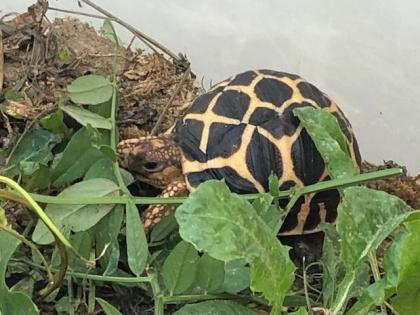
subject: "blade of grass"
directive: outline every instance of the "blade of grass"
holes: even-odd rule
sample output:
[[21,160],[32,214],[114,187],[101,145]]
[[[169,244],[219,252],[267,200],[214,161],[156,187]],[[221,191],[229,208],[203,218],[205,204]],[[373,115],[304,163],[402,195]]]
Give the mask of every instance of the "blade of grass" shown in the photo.
[[[188,197],[170,197],[166,198],[160,197],[130,197],[126,196],[106,197],[64,197],[50,196],[38,194],[29,194],[35,201],[43,203],[64,204],[125,204],[130,200],[136,204],[182,204]],[[337,188],[341,188],[364,183],[366,182],[390,177],[400,175],[402,171],[400,168],[390,168],[390,169],[360,174],[348,178],[336,179],[302,187],[302,188],[283,191],[279,193],[279,199],[285,199],[292,195],[291,202],[297,200],[301,195],[309,193],[322,191]],[[19,195],[10,191],[0,189],[0,198],[8,199],[24,203]],[[245,194],[240,196],[248,200],[252,200],[260,197],[262,194]]]

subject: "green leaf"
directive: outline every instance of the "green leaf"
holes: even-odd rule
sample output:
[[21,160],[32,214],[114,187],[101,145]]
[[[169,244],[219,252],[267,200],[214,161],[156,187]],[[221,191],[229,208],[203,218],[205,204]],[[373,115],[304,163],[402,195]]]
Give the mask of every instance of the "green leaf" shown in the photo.
[[207,301],[199,303],[193,304],[189,304],[184,306],[172,315],[198,315],[196,314],[205,315],[258,315],[255,312],[238,303],[232,301],[218,300],[216,301]]
[[204,250],[214,258],[225,261],[244,257],[251,266],[251,290],[262,293],[273,305],[273,313],[280,310],[286,293],[293,283],[295,267],[289,258],[288,247],[282,245],[270,229],[264,222],[249,202],[235,194],[231,193],[223,181],[210,180],[201,184],[177,210],[175,216],[180,227],[180,234],[183,239],[193,244],[200,250]]
[[[45,211],[59,229],[61,229],[65,226],[69,227],[73,232],[84,231],[89,229],[93,226],[113,208],[114,204],[86,205],[81,204],[77,205],[72,205],[48,204]],[[97,197],[117,195],[119,188],[115,183],[106,179],[97,178],[84,181],[77,183],[67,188],[60,193],[57,197],[68,197],[72,196],[87,197]],[[39,220],[32,235],[32,239],[39,244],[49,244],[54,241],[53,236],[43,222]]]
[[420,238],[420,220],[412,220],[404,223],[408,231],[408,235],[405,238],[402,244],[401,250],[399,274],[398,275],[397,296],[392,299],[392,306],[401,314],[417,314],[420,309],[420,301],[418,297],[420,296],[420,252],[419,248]]
[[103,24],[101,28],[101,31],[104,37],[112,41],[113,43],[119,45],[117,46],[122,46],[122,42],[121,41],[118,37],[113,26],[112,22],[108,19],[106,19]]
[[252,205],[258,214],[263,220],[270,228],[274,233],[277,226],[280,219],[280,213],[277,207],[273,203],[274,196],[268,194],[262,194],[252,202]]
[[[110,159],[106,158],[102,158],[94,163],[88,170],[84,176],[84,180],[95,178],[105,178],[113,181],[118,184],[113,168],[114,164]],[[124,169],[120,168],[120,171],[125,185],[127,186],[131,184],[135,181],[134,177],[129,172]]]
[[70,183],[83,176],[88,169],[98,160],[104,157],[102,152],[97,147],[99,139],[99,135],[97,131],[90,127],[83,127],[75,133],[66,147],[61,157],[58,161],[52,172],[52,176],[53,186],[58,187]]
[[[70,242],[72,245],[81,256],[88,259],[91,253],[93,241],[92,234],[87,231],[81,231],[76,233],[75,233],[70,236]],[[82,272],[86,271],[86,267],[85,263],[80,260],[73,252],[69,252],[68,263],[69,269]]]
[[343,190],[343,199],[338,208],[337,230],[341,238],[341,258],[346,270],[346,276],[337,289],[337,297],[333,307],[336,312],[343,308],[351,292],[352,287],[356,279],[357,271],[363,263],[369,253],[375,250],[381,243],[407,216],[410,209],[405,203],[398,198],[381,191],[374,190],[363,187],[350,187]]
[[[29,176],[22,174],[23,180],[25,184],[25,188],[29,191],[40,190],[45,189],[49,186],[51,182],[50,177],[51,177],[50,170],[48,167],[42,164],[37,163],[33,162],[22,162],[21,164],[20,162],[21,170],[25,163],[31,163],[34,168],[33,172]],[[28,164],[25,165],[28,166]]]
[[93,105],[103,103],[107,101],[111,98],[113,91],[112,83],[104,77],[98,75],[90,74],[78,78],[73,81],[67,88],[70,98],[74,103],[85,104],[89,104]]
[[391,304],[398,314],[405,315],[405,314],[410,315],[416,315],[420,314],[419,312],[420,308],[420,298],[419,300],[420,292],[420,286],[419,284],[420,278],[418,274],[411,278],[407,279],[398,286],[397,292],[397,296],[391,300]]
[[51,160],[53,156],[51,152],[52,148],[60,141],[60,137],[46,130],[42,129],[34,129],[29,132],[22,140],[11,157],[9,162],[9,166],[1,171],[6,175],[10,177],[15,175],[16,171],[15,167],[22,163],[28,162],[41,163],[46,164]]
[[162,219],[152,230],[150,236],[150,245],[159,242],[163,240],[176,229],[177,225],[177,223],[174,216],[174,212],[171,212],[170,214],[162,218]]
[[325,307],[329,307],[334,299],[334,297],[339,280],[339,268],[343,266],[339,258],[340,252],[340,238],[336,230],[332,225],[324,223],[320,226],[324,233],[324,242],[322,252],[322,256],[321,260],[323,268],[323,282],[322,280],[323,288],[322,292],[323,294],[323,304]]
[[[120,256],[120,250],[118,240],[118,236],[120,232],[124,214],[124,210],[123,205],[116,205],[114,209],[109,212],[105,217],[101,219],[95,227],[96,256],[100,257],[99,261],[104,270],[103,274],[108,275],[113,274],[118,268],[118,264]],[[103,253],[104,248],[109,245],[106,251]]]
[[77,305],[72,305],[73,299],[71,301],[68,296],[61,297],[59,301],[55,303],[54,307],[58,314],[59,315],[64,315],[75,314]]
[[0,314],[16,314],[35,315],[39,314],[39,310],[29,297],[23,293],[19,292],[10,292],[5,283],[5,278],[7,266],[10,259],[20,242],[14,237],[2,230],[0,230],[0,246],[1,250],[0,261]]
[[111,122],[110,120],[90,111],[78,106],[70,105],[65,106],[64,104],[59,107],[66,113],[73,118],[83,126],[91,125],[92,127],[100,129],[104,129],[111,130]]
[[127,258],[130,269],[136,276],[140,276],[144,269],[146,265],[147,259],[149,254],[147,241],[143,226],[141,222],[137,207],[134,203],[130,202],[126,204],[126,230],[127,252]]
[[105,314],[106,315],[121,315],[117,308],[116,308],[112,305],[106,301],[102,299],[97,297],[96,300],[100,305]]
[[183,293],[193,284],[195,277],[198,264],[197,264],[199,257],[197,252],[193,246],[185,241],[181,241],[171,252],[163,264],[162,276],[166,287],[169,291],[171,295]]
[[384,192],[362,187],[350,187],[343,190],[343,199],[338,208],[337,230],[341,238],[341,258],[347,270],[355,270],[372,250],[375,250],[380,244],[407,216],[410,209],[404,202],[397,197],[391,195]]
[[243,259],[237,259],[225,262],[225,275],[224,282],[222,286],[222,290],[229,293],[234,294],[239,292],[249,287],[250,285],[250,274],[249,267],[246,266],[246,261]]
[[69,138],[71,133],[70,129],[67,127],[63,121],[63,113],[61,109],[57,109],[55,112],[44,117],[40,120],[40,125],[44,128],[64,138]]
[[366,314],[371,310],[373,306],[382,304],[384,302],[385,296],[386,281],[383,278],[381,281],[373,283],[373,284],[366,288],[362,295],[357,299],[357,301],[345,315],[362,315]]
[[112,97],[111,99],[104,103],[99,104],[95,105],[89,105],[89,109],[90,111],[99,115],[105,118],[109,118],[111,117],[112,107]]
[[355,175],[359,173],[358,169],[355,165],[349,154],[346,139],[341,130],[336,118],[326,110],[318,109],[309,106],[307,107],[297,108],[293,110],[294,115],[298,117],[313,141],[317,149],[321,154],[327,166],[329,173],[332,178],[340,178]]
[[202,256],[201,256],[198,262],[196,277],[196,282],[204,292],[205,294],[210,293],[214,293],[218,291],[224,282],[224,278],[225,274],[224,269],[224,262],[213,258],[206,253]]

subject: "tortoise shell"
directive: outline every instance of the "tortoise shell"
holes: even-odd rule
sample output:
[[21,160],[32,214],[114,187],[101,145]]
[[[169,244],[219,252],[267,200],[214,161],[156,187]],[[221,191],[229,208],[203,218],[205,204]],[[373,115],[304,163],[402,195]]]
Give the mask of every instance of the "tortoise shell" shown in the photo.
[[[183,154],[182,166],[188,188],[191,192],[201,183],[210,179],[224,179],[231,191],[238,193],[247,193],[264,192],[268,190],[268,178],[272,172],[279,178],[280,190],[286,190],[296,185],[301,186],[312,184],[329,179],[329,174],[321,156],[297,117],[291,112],[294,108],[310,106],[327,110],[336,117],[343,133],[346,137],[349,151],[356,165],[360,166],[361,160],[357,142],[349,122],[336,104],[320,90],[297,75],[269,70],[246,71],[215,85],[212,89],[195,100],[182,118],[176,124],[173,132]],[[289,213],[279,234],[302,234],[315,232],[320,222],[335,222],[340,197],[337,189],[309,194],[301,197]],[[281,200],[280,205],[284,207],[288,200]]]

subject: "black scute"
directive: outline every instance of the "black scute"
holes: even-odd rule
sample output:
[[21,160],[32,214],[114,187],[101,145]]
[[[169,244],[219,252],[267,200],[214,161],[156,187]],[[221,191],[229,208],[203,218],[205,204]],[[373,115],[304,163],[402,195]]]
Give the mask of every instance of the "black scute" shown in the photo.
[[263,69],[258,71],[262,74],[269,75],[270,75],[278,77],[286,77],[291,79],[294,80],[299,78],[299,76],[297,75],[284,72],[282,72],[271,70]]
[[229,167],[224,167],[222,168],[217,168],[209,169],[202,171],[198,172],[194,172],[187,175],[189,182],[191,186],[196,187],[201,183],[208,180],[213,179],[225,179],[226,184],[230,189],[233,192],[241,194],[252,193],[256,193],[257,191],[252,183],[238,175],[236,171]]
[[[296,128],[299,126],[300,122],[300,120],[293,114],[293,110],[297,108],[308,107],[308,106],[313,107],[315,107],[314,106],[307,102],[295,103],[297,102],[290,104],[283,112],[283,116],[285,120],[289,122]],[[290,135],[293,133],[294,133],[295,128]]]
[[271,103],[279,107],[287,100],[292,96],[293,90],[286,84],[278,80],[269,78],[263,78],[256,84],[255,89],[256,96],[262,101]]
[[185,156],[188,160],[193,161],[205,162],[207,159],[205,154],[201,151],[199,147],[204,124],[200,121],[191,119],[187,119],[184,123],[182,118],[177,123],[174,130],[175,140],[178,143],[185,154]]
[[301,179],[304,185],[309,185],[318,182],[325,169],[325,165],[322,158],[320,154],[317,150],[312,140],[304,128],[300,134],[297,140],[293,143],[292,148],[292,159],[294,166],[295,173],[299,179]]
[[233,80],[229,83],[230,86],[234,85],[238,85],[247,86],[254,80],[257,75],[254,71],[249,71],[236,75]]
[[216,95],[219,91],[220,90],[215,90],[204,94],[196,98],[193,102],[189,110],[187,111],[190,113],[205,113],[211,101]]
[[[291,209],[286,217],[280,230],[280,234],[291,230],[297,226],[298,222],[298,215],[300,211],[301,207],[304,202],[305,201],[304,196],[301,196],[294,205]],[[286,199],[283,199],[279,200],[279,206],[283,208],[285,208],[287,204],[288,200]]]
[[222,93],[219,97],[213,109],[213,112],[219,115],[230,118],[241,120],[246,112],[250,104],[250,97],[246,94],[238,91],[228,90]]
[[331,102],[326,95],[321,92],[318,88],[311,84],[307,82],[302,82],[298,84],[298,87],[301,93],[304,97],[312,100],[316,103],[321,107],[325,107],[329,106]]
[[232,154],[238,150],[241,144],[243,132],[246,126],[245,124],[233,125],[218,123],[213,123],[210,128],[209,134],[209,138],[207,146],[207,155],[210,160],[217,157],[228,157]]
[[[323,191],[315,194],[311,201],[311,208],[316,207],[320,203],[324,203],[326,210],[326,215],[325,222],[334,222],[337,216],[337,208],[340,201],[340,196],[338,190],[329,190],[327,191]],[[315,226],[313,222],[307,222],[308,228],[314,228]],[[328,176],[325,180],[329,180]]]
[[282,164],[281,155],[277,147],[270,141],[259,133],[257,129],[253,133],[250,144],[248,146],[246,156],[246,164],[250,172],[257,181],[263,186],[266,191],[268,190],[268,178],[272,172],[278,177],[281,177],[282,173]]

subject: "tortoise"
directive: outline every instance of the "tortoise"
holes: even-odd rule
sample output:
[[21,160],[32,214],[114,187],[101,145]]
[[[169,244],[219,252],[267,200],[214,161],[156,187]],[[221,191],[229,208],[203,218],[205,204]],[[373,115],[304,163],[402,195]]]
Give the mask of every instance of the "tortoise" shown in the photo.
[[[296,186],[308,185],[329,179],[329,175],[322,158],[310,137],[298,119],[292,112],[294,108],[309,106],[325,109],[335,116],[346,139],[349,151],[355,166],[360,167],[361,159],[356,138],[349,122],[335,102],[313,85],[297,75],[270,70],[256,70],[241,73],[217,84],[208,91],[195,99],[183,115],[168,132],[159,136],[149,136],[121,141],[118,146],[119,165],[135,174],[138,179],[162,189],[162,196],[185,196],[203,182],[212,179],[224,179],[231,191],[240,194],[268,191],[268,177],[273,172],[279,179],[279,190],[286,190]],[[337,216],[337,208],[340,198],[338,190],[329,190],[302,196],[288,214],[280,231],[279,235],[297,235],[317,232],[320,221],[334,223]],[[150,205],[143,213],[144,227],[148,230],[176,208],[172,205]],[[280,206],[285,206],[288,200],[280,200]]]

